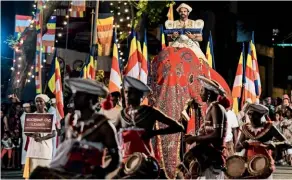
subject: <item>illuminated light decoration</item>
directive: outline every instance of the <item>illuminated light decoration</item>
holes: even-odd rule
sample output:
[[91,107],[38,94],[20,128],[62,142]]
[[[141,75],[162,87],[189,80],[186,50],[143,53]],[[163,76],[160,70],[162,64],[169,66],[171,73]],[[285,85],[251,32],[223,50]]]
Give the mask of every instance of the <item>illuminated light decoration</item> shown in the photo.
[[116,42],[118,42],[118,39],[116,39]]
[[27,78],[27,82],[30,82],[29,78],[28,80]]
[[113,4],[114,3],[110,3],[111,7]]
[[18,60],[22,60],[21,56],[20,58],[19,56]]
[[15,63],[16,61],[14,58],[13,62]]
[[131,31],[129,31],[129,34],[131,34]]
[[10,81],[12,79],[7,80]]
[[43,68],[43,65],[41,65],[41,68]]
[[43,7],[45,10],[46,6],[46,5],[44,5]]
[[20,73],[21,72],[17,72],[18,76]]
[[118,33],[121,35],[122,33],[123,32]]
[[125,9],[126,14],[128,12],[130,11],[127,9]]
[[121,50],[118,51],[121,52]]
[[43,62],[46,63],[46,59],[44,59]]
[[64,21],[63,24],[66,25],[67,25],[67,21]]
[[127,2],[124,2],[124,5],[127,5]]
[[70,7],[69,11],[71,12],[72,10]]
[[54,9],[54,12],[56,12],[56,9]]
[[34,69],[33,65],[32,67],[31,65],[31,69]]
[[22,38],[20,41],[20,42],[22,45],[24,41],[23,40]]
[[115,25],[112,26],[115,27]]
[[120,15],[122,13],[118,12],[117,15]]
[[123,55],[123,52],[120,52],[120,55]]
[[66,18],[69,18],[69,15],[66,15]]
[[132,25],[128,24],[126,25],[129,27]]
[[117,8],[120,9],[120,7]]
[[274,46],[287,47],[292,47],[292,44],[286,44],[282,43],[284,44],[274,44]]
[[56,48],[53,46],[52,49],[53,50]]
[[123,18],[122,19],[121,17],[120,22],[123,22]]
[[122,59],[122,57],[121,57],[118,59]]
[[125,60],[126,59],[122,59],[123,63]]
[[17,82],[18,83],[21,81],[18,79]]
[[18,65],[18,68],[22,67],[20,66],[22,65]]
[[73,2],[69,3],[72,5],[73,5]]
[[113,13],[113,10],[109,11],[112,13]]
[[120,25],[117,25],[117,28],[120,28]]
[[272,41],[274,41],[274,38],[272,38]]
[[33,78],[36,76],[32,75],[32,79]]
[[54,19],[53,15],[51,18],[52,19]]
[[30,25],[30,28],[33,28],[33,25]]
[[9,68],[13,71],[14,71],[14,67]]
[[33,6],[35,9],[36,5],[36,4],[34,4]]
[[127,16],[127,20],[131,19],[129,18],[131,17]]
[[58,37],[62,37],[62,34],[60,33],[58,33]]
[[29,71],[28,76],[31,76],[33,74],[30,72]]
[[58,40],[54,41],[57,43],[58,43]]

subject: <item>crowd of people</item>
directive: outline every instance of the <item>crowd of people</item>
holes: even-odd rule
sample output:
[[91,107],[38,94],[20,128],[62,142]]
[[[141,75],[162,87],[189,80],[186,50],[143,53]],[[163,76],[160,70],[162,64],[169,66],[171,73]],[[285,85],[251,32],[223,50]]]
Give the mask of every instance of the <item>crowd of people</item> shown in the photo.
[[[149,106],[140,105],[142,99],[151,91],[148,86],[144,85],[141,81],[129,78],[125,78],[124,85],[124,91],[120,92],[113,92],[108,97],[103,85],[92,84],[95,87],[87,87],[91,82],[83,82],[86,80],[77,78],[76,82],[70,79],[71,90],[77,93],[74,97],[73,106],[70,103],[66,108],[67,116],[63,119],[58,119],[55,108],[56,99],[51,99],[45,94],[37,95],[34,102],[29,102],[23,103],[14,95],[10,95],[11,105],[2,104],[1,109],[1,145],[1,157],[2,161],[1,168],[21,168],[25,171],[24,176],[29,176],[37,166],[58,168],[61,163],[65,162],[63,151],[70,151],[65,148],[68,144],[61,144],[61,153],[57,151],[58,144],[67,142],[63,140],[74,137],[78,139],[79,135],[74,128],[78,127],[80,134],[80,122],[86,121],[97,112],[104,115],[103,118],[109,123],[110,127],[102,127],[107,129],[104,135],[99,135],[101,139],[107,139],[108,135],[112,141],[104,143],[107,147],[107,154],[111,156],[112,161],[107,172],[113,171],[119,163],[121,157],[124,163],[134,151],[142,152],[150,156],[155,157],[150,139],[158,135],[170,134],[184,131],[187,128],[162,113],[158,110]],[[276,129],[276,131],[286,136],[278,139],[283,140],[287,139],[292,144],[292,107],[291,100],[287,94],[281,98],[277,98],[277,103],[273,103],[272,99],[268,97],[261,102],[262,105],[257,106],[247,101],[240,112],[236,115],[231,108],[232,104],[224,96],[220,96],[220,91],[206,97],[202,96],[203,101],[211,102],[207,111],[206,119],[210,116],[216,116],[217,120],[225,127],[224,132],[220,130],[224,136],[224,142],[217,144],[218,148],[225,144],[226,150],[224,156],[228,158],[234,155],[244,147],[244,142],[240,143],[242,138],[246,123],[252,121],[257,113],[261,120],[260,122],[271,122]],[[32,133],[28,134],[23,132],[25,117],[25,113],[49,113],[54,114],[54,117],[52,133]],[[132,133],[130,141],[136,142],[131,144],[126,147],[127,151],[123,155],[119,154],[118,148],[121,144],[117,137],[117,131],[126,129],[130,127],[134,127],[143,129],[141,138]],[[282,148],[280,146],[275,149],[273,157],[279,165],[292,164],[292,149]],[[204,141],[208,136],[205,137],[202,132],[198,132],[198,136],[185,135],[184,141],[188,144]],[[155,124],[155,119],[169,126],[167,128],[154,131],[152,129]],[[225,115],[221,117],[216,110],[212,110],[217,102],[221,105],[216,108],[224,107]],[[195,154],[205,149],[203,142],[197,148],[189,151]],[[70,165],[70,171],[77,171],[78,166],[74,163],[76,167]],[[126,175],[124,171],[119,171],[117,176],[121,177]],[[268,130],[277,138],[277,133],[272,130]],[[207,115],[209,111],[214,111],[214,115]],[[99,102],[100,97],[103,97],[103,103]],[[204,128],[213,130],[215,134],[214,127]],[[95,137],[88,135],[93,142]],[[131,134],[129,130],[125,131],[127,135]],[[90,122],[87,128],[93,127]],[[213,152],[209,151],[212,155],[217,154]],[[260,128],[264,124],[258,124]],[[110,132],[113,127],[113,135]],[[132,116],[137,113],[141,115]],[[226,124],[224,125],[224,119],[226,119]],[[81,159],[79,163],[85,160]],[[75,111],[71,111],[73,107]],[[75,110],[80,110],[79,113]],[[102,118],[98,116],[97,119]]]

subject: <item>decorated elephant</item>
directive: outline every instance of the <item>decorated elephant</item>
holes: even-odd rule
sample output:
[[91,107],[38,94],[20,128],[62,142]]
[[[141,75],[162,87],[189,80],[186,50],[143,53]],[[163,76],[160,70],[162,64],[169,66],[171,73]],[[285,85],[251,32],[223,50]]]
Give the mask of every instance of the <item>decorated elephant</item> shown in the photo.
[[[179,120],[181,119],[181,114],[186,102],[191,98],[195,99],[198,103],[202,103],[200,95],[201,86],[197,78],[198,75],[203,75],[216,81],[224,88],[227,93],[227,97],[231,98],[231,92],[226,82],[216,71],[209,67],[206,61],[197,58],[197,57],[191,49],[185,48],[167,47],[160,52],[153,60],[151,64],[151,73],[150,77],[151,81],[151,87],[153,91],[154,106],[172,118]],[[172,178],[170,179],[176,178],[177,166],[180,162],[181,138],[181,134],[170,134],[172,135],[158,136],[154,141],[154,146],[156,154],[156,157],[159,161],[161,166],[164,170],[167,178]],[[165,125],[161,123],[157,123],[155,128],[164,128]],[[206,109],[206,105],[203,105],[203,113]]]

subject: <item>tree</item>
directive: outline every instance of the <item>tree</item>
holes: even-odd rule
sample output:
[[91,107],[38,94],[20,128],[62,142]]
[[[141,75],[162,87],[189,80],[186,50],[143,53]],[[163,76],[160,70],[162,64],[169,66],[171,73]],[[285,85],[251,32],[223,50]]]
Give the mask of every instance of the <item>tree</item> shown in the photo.
[[[36,38],[37,36],[36,27],[35,23],[32,23],[20,36],[15,39],[13,39],[15,38],[10,36],[7,41],[11,48],[13,48],[13,49],[21,52],[21,60],[22,58],[21,66],[22,68],[19,76],[20,78],[18,83],[15,75],[18,73],[14,71],[11,76],[11,80],[14,93],[19,97],[21,96],[22,90],[26,84],[26,80],[28,76],[28,73],[33,65],[34,65],[36,49]],[[43,13],[42,34],[45,34],[47,31],[47,23],[56,8],[60,5],[62,1],[46,1],[46,8],[44,8]]]

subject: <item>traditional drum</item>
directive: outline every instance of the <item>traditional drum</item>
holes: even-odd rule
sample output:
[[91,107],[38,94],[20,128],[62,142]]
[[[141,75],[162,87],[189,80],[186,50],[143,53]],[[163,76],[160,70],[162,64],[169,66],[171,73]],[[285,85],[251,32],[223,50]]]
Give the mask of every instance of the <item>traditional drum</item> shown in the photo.
[[160,168],[158,163],[155,158],[151,157],[153,156],[148,156],[143,153],[137,152],[127,158],[126,163],[125,161],[124,171],[126,175],[132,175],[136,177],[143,178],[141,177],[146,178],[153,179],[158,178]]
[[244,173],[245,175],[246,169],[246,163],[242,156],[234,155],[235,156],[230,156],[226,161],[226,167],[225,174],[228,178],[235,179],[242,177],[243,177]]
[[260,154],[254,156],[249,160],[248,165],[248,170],[249,174],[255,178],[268,178],[272,173],[271,163],[269,158],[264,155]]
[[198,147],[194,147],[184,155],[183,160],[183,161],[178,167],[179,170],[184,173],[185,178],[189,179],[195,179],[203,175],[203,173],[208,166],[208,157],[207,157],[203,154],[194,154],[194,151],[191,151],[195,148],[199,148]]

